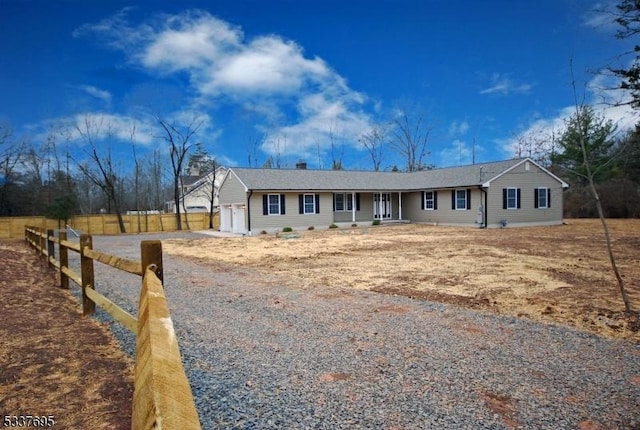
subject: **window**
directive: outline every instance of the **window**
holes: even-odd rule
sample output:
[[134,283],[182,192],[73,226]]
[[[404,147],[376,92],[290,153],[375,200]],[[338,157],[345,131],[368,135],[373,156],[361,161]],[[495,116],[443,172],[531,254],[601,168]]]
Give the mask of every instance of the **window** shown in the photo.
[[341,193],[337,193],[335,194],[334,195],[334,211],[344,211],[345,209],[344,198],[345,200],[345,194]]
[[521,205],[520,188],[514,188],[510,187],[508,188],[503,188],[503,209],[512,210],[516,209],[520,209]]
[[271,215],[280,215],[280,195],[275,194],[270,194],[268,197],[268,214]]
[[[471,209],[471,189],[463,189],[461,190],[451,190],[451,210],[467,210]],[[437,198],[434,203],[437,204]]]
[[304,198],[303,211],[304,214],[315,214],[315,195],[313,194],[304,194]]
[[517,189],[513,188],[508,188],[507,191],[507,209],[517,209]]
[[534,207],[537,208],[546,209],[551,207],[551,201],[550,203],[551,194],[549,188],[544,187],[542,188],[538,188],[534,189],[535,193],[534,194]]
[[285,215],[285,194],[263,194],[263,215]]
[[[338,212],[345,211],[353,211],[353,193],[334,193],[334,211]],[[359,193],[355,193],[356,206],[356,210],[360,210],[359,207],[359,197],[360,197]]]
[[455,209],[458,210],[466,210],[467,208],[467,190],[455,190]]
[[299,214],[316,214],[320,213],[320,194],[299,194]]
[[437,208],[437,192],[433,191],[426,191],[423,193],[424,197],[423,206],[423,210],[436,210]]

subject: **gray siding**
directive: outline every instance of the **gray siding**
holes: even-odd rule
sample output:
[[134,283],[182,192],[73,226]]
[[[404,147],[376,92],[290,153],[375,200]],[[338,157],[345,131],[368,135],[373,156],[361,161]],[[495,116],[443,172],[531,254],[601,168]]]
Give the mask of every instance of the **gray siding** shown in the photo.
[[453,210],[451,202],[451,189],[425,190],[426,191],[436,191],[438,200],[437,205],[437,209],[431,210],[422,210],[422,192],[416,192],[403,194],[403,218],[418,222],[457,225],[464,225],[477,226],[476,219],[478,209],[481,202],[481,191],[477,188],[459,188],[462,189],[471,189],[470,209],[458,210]]
[[[563,191],[562,184],[531,163],[524,163],[493,181],[488,190],[488,201],[487,205],[489,226],[500,225],[501,220],[505,220],[510,224],[562,224]],[[503,188],[520,188],[520,209],[503,209]],[[545,209],[534,208],[534,190],[541,187],[549,188],[551,193],[550,207]],[[529,164],[529,171],[525,168]]]
[[219,192],[219,205],[230,204],[246,204],[247,194],[243,185],[233,173],[230,173],[226,178],[220,187]]
[[[320,214],[299,214],[299,204],[298,195],[304,192],[286,193],[275,191],[271,193],[267,192],[255,192],[251,195],[250,202],[250,212],[251,228],[252,234],[257,234],[264,230],[270,232],[275,231],[279,231],[284,227],[291,227],[295,229],[306,229],[311,226],[316,227],[327,227],[333,223],[333,193],[309,193],[312,194],[319,194],[320,200]],[[263,196],[266,194],[285,194],[285,215],[263,215]]]

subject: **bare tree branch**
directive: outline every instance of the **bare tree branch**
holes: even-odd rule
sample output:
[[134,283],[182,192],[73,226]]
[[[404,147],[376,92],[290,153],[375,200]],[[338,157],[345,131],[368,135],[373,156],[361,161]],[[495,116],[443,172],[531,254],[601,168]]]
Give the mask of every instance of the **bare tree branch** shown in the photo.
[[161,133],[158,137],[164,140],[169,146],[169,150],[172,168],[174,191],[174,199],[176,214],[176,222],[178,230],[182,230],[182,226],[180,210],[180,182],[182,173],[187,154],[194,144],[193,138],[202,126],[205,121],[195,115],[188,124],[181,126],[160,117],[156,115],[156,119],[161,129]]

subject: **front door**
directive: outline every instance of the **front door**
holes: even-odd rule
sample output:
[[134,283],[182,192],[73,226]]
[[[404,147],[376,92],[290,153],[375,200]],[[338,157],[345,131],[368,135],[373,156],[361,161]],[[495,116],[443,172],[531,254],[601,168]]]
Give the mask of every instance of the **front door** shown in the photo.
[[391,219],[392,213],[391,197],[391,193],[374,193],[374,206],[373,211],[374,219]]

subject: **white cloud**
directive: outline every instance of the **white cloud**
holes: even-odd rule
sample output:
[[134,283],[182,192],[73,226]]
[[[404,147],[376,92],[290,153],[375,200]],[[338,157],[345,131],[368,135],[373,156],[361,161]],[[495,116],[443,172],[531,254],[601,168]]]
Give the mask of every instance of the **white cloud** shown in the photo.
[[491,85],[488,87],[479,91],[479,94],[498,94],[506,96],[513,93],[518,94],[528,94],[534,86],[532,84],[524,83],[517,83],[507,76],[498,73],[494,73],[491,78]]
[[70,142],[74,142],[81,146],[89,142],[81,136],[83,134],[96,143],[112,140],[130,142],[132,138],[132,131],[135,143],[139,144],[148,145],[154,141],[155,125],[150,119],[138,119],[124,115],[113,114],[98,112],[87,112],[74,115],[70,117],[57,119],[55,122],[62,124],[63,134]]
[[[68,117],[60,118],[49,121],[56,129],[61,130],[62,137],[70,142],[82,146],[89,143],[83,134],[88,137],[96,144],[101,144],[112,141],[117,142],[133,142],[138,145],[149,146],[160,142],[161,131],[155,117],[149,116],[131,116],[123,114],[117,114],[93,111],[81,113]],[[206,113],[187,110],[183,110],[168,115],[165,120],[181,125],[188,125],[196,119],[201,125],[197,135],[199,141],[205,136],[213,140],[219,136],[219,131],[214,130],[211,117]]]
[[618,4],[618,0],[608,0],[608,1],[597,3],[586,13],[582,17],[583,25],[607,33],[613,33],[622,28],[614,21],[617,17],[617,12],[616,5]]
[[185,16],[178,16],[168,17],[159,29],[147,33],[147,42],[141,46],[141,51],[135,54],[146,67],[168,71],[189,70],[196,71],[210,66],[215,62],[223,60],[229,53],[241,48],[241,42],[242,34],[240,30],[221,20],[203,13],[185,13]]
[[[531,153],[532,147],[539,146],[538,151],[551,152],[554,140],[559,138],[565,129],[565,121],[575,114],[576,106],[568,106],[558,110],[556,115],[546,118],[540,118],[533,122],[527,127],[513,137],[497,142],[506,155],[512,157],[520,155],[525,156],[536,155]],[[593,106],[596,114],[601,115],[606,119],[611,121],[616,125],[618,132],[624,132],[633,128],[638,121],[638,113],[625,103],[629,101],[629,94],[621,90],[615,90],[609,77],[605,75],[598,75],[589,82],[586,89],[589,98],[588,102]]]
[[206,76],[209,80],[202,85],[202,93],[213,94],[231,92],[235,93],[240,92],[248,93],[263,92],[275,94],[280,93],[290,93],[301,90],[305,84],[317,83],[330,86],[334,84],[335,77],[331,77],[331,72],[322,60],[317,58],[310,60],[303,57],[301,48],[293,42],[288,42],[274,36],[269,36],[256,39],[237,52],[231,52],[217,64],[213,64]]
[[111,103],[112,97],[111,93],[105,90],[102,90],[94,86],[88,85],[79,85],[73,87],[81,90],[90,95],[104,102],[108,105]]
[[344,100],[336,100],[328,98],[321,94],[311,94],[302,99],[300,103],[301,120],[291,125],[287,125],[275,128],[269,133],[270,138],[263,144],[262,149],[269,154],[274,154],[283,150],[283,142],[286,142],[288,152],[295,150],[293,153],[306,157],[317,155],[318,147],[322,153],[330,150],[332,142],[339,148],[341,145],[358,147],[357,137],[365,130],[370,127],[369,117],[365,114],[350,109]]
[[[263,118],[264,124],[255,124],[256,128],[267,130],[270,136],[287,136],[289,153],[304,155],[310,146],[309,139],[316,141],[322,137],[312,135],[332,127],[347,136],[356,135],[368,127],[368,115],[364,113],[365,96],[349,88],[345,79],[333,70],[320,57],[306,58],[303,49],[296,42],[273,35],[261,35],[248,40],[240,28],[202,11],[188,11],[178,15],[160,16],[134,27],[127,23],[127,9],[96,24],[86,24],[77,31],[76,35],[96,35],[111,46],[124,51],[132,61],[155,73],[164,74],[179,72],[186,73],[201,106],[222,106],[226,103],[270,105],[270,112]],[[263,149],[268,152],[273,151],[273,146],[266,144]],[[287,111],[293,105],[294,112]]]
[[452,136],[461,136],[466,134],[469,129],[469,123],[465,120],[461,121],[454,121],[450,124],[449,129],[449,135]]

